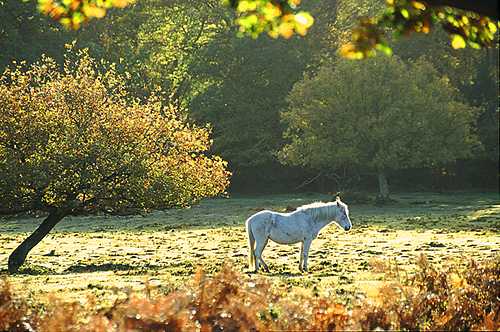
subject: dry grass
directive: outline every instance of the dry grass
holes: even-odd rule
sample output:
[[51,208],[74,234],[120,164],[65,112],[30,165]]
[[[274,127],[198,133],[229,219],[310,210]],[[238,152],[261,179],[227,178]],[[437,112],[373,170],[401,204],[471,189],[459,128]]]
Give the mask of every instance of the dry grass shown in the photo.
[[63,302],[54,299],[42,310],[36,306],[29,310],[26,298],[13,296],[8,283],[4,281],[0,296],[0,331],[38,331],[42,332],[87,331],[221,331],[308,330],[321,331],[348,330],[500,330],[500,279],[500,260],[484,262],[480,265],[471,260],[466,269],[454,267],[438,271],[423,255],[419,257],[417,273],[404,283],[398,282],[384,283],[382,291],[374,298],[370,297],[357,301],[351,310],[334,297],[306,296],[295,298],[286,293],[276,291],[269,287],[269,280],[263,277],[251,278],[236,272],[227,266],[212,278],[206,276],[200,269],[188,287],[181,291],[173,292],[168,295],[152,296],[148,286],[144,292],[130,294],[127,298],[117,301],[107,310],[96,310],[95,302],[90,301],[85,305]]

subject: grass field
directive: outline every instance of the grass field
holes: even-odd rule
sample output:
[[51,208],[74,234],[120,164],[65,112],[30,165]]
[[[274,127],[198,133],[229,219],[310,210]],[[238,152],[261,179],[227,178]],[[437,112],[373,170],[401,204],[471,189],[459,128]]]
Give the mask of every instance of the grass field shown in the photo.
[[[207,200],[191,209],[160,211],[143,216],[91,216],[66,218],[31,252],[21,274],[7,277],[14,288],[39,301],[52,293],[66,300],[84,300],[88,294],[94,294],[103,307],[132,290],[144,289],[146,283],[155,291],[165,293],[183,286],[200,266],[210,274],[229,262],[237,271],[247,271],[247,244],[244,222],[248,216],[262,209],[284,210],[288,206],[296,206],[329,198],[318,194],[251,196]],[[347,233],[333,225],[323,230],[312,245],[309,262],[310,273],[301,274],[298,269],[298,246],[268,245],[263,255],[271,269],[271,273],[260,273],[266,278],[271,278],[274,286],[297,292],[336,294],[347,303],[367,292],[375,292],[376,286],[387,277],[371,267],[379,262],[392,263],[396,277],[403,278],[414,269],[417,256],[424,252],[431,262],[442,265],[455,263],[464,264],[471,259],[482,260],[500,256],[500,202],[498,193],[464,193],[449,194],[413,193],[394,195],[397,203],[383,207],[349,204],[353,229]],[[8,254],[40,223],[41,218],[3,217],[0,221],[0,274],[6,274]]]

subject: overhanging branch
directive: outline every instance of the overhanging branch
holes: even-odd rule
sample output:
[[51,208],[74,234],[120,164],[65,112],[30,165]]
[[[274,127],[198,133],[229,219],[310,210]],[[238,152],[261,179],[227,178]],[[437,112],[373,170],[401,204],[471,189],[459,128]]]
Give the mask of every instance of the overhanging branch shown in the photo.
[[497,0],[433,0],[428,0],[424,2],[426,2],[429,6],[434,7],[446,6],[467,11],[474,12],[482,16],[487,16],[494,20],[498,20],[499,16],[498,11],[498,4]]

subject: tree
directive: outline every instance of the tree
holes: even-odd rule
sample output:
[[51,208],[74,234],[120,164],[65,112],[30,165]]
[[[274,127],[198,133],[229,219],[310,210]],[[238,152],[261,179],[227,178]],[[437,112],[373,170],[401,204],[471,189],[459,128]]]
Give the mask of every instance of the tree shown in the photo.
[[203,123],[212,123],[214,127],[214,148],[217,154],[230,161],[232,170],[239,172],[243,169],[258,167],[275,161],[274,152],[280,147],[282,130],[280,122],[279,111],[286,106],[285,97],[292,86],[300,77],[307,58],[300,50],[286,43],[271,41],[268,37],[257,40],[236,38],[231,30],[225,38],[215,41],[207,48],[207,52],[194,70],[197,80],[211,83],[204,92],[194,98],[190,106],[194,118]]
[[[427,36],[418,36],[408,39],[402,39],[394,44],[394,53],[403,59],[412,60],[426,54],[432,54],[432,63],[441,76],[446,76],[458,90],[461,98],[471,105],[481,109],[476,125],[483,149],[475,151],[474,159],[478,162],[489,160],[491,162],[498,163],[498,48],[494,48],[478,50],[471,49],[455,50],[444,46],[445,34],[441,29],[436,29]],[[486,173],[485,169],[475,168],[474,173]],[[495,173],[488,172],[491,176],[490,181],[495,182]]]
[[332,64],[324,65],[315,77],[305,76],[303,80],[297,83],[289,94],[289,109],[282,113],[283,120],[288,127],[284,135],[290,142],[280,151],[280,158],[285,163],[310,167],[319,170],[333,170],[342,167],[363,168],[378,175],[380,197],[385,200],[389,195],[387,174],[392,170],[443,163],[470,156],[472,148],[479,144],[472,128],[479,110],[459,101],[456,90],[451,86],[446,78],[440,78],[431,64],[423,59],[407,64],[395,56],[371,59],[362,64],[345,60],[337,60]]
[[192,94],[196,94],[200,88],[198,82],[192,79],[191,67],[193,62],[198,60],[206,45],[226,31],[230,21],[227,10],[221,7],[218,0],[145,0],[134,3],[125,10],[112,12],[106,19],[81,27],[77,45],[81,47],[88,47],[92,52],[93,56],[117,63],[119,70],[127,71],[132,74],[131,87],[139,95],[145,94],[156,86],[160,86],[171,100],[186,106],[190,99]]
[[232,173],[231,190],[273,190],[295,186],[291,183],[304,176],[304,170],[282,166],[274,155],[283,142],[282,135],[283,127],[280,123],[280,111],[286,107],[286,97],[295,82],[301,78],[303,70],[315,67],[320,60],[312,57],[318,55],[326,43],[324,39],[329,28],[330,18],[334,17],[335,3],[323,2],[308,2],[306,9],[318,17],[324,18],[313,27],[305,38],[294,37],[289,40],[275,40],[266,36],[257,39],[237,38],[234,27],[228,26],[225,32],[214,37],[208,45],[202,48],[189,70],[193,81],[199,88],[188,108],[195,119],[202,123],[210,122],[213,126],[213,151],[228,161]]
[[85,51],[68,53],[62,73],[55,62],[47,57],[26,69],[19,66],[6,70],[0,78],[0,206],[16,211],[41,210],[49,213],[38,228],[16,248],[9,258],[9,272],[15,272],[23,264],[30,250],[46,236],[55,225],[68,215],[80,212],[115,211],[126,208],[151,209],[191,205],[204,197],[219,195],[227,187],[229,174],[226,170],[226,162],[216,156],[210,157],[205,154],[210,146],[209,129],[190,125],[185,115],[173,107],[161,103],[158,95],[153,95],[143,103],[126,92],[125,77],[118,75],[113,66],[98,65]]
[[[462,48],[468,45],[474,48],[490,47],[496,44],[495,34],[498,26],[498,5],[496,0],[467,1],[457,0],[387,0],[386,10],[379,16],[363,18],[353,30],[352,41],[342,48],[341,53],[344,57],[358,59],[373,56],[377,50],[390,54],[391,50],[385,37],[385,29],[389,28],[397,35],[414,32],[427,34],[434,25],[441,25],[450,35],[452,48]],[[281,37],[288,38],[295,34],[305,35],[315,21],[309,12],[300,9],[301,0],[224,0],[225,5],[233,7],[237,14],[236,23],[239,27],[239,34],[256,37],[265,32],[273,38]],[[67,1],[55,0],[38,0],[40,11],[69,27],[78,29],[82,23],[94,18],[101,18],[106,14],[106,10],[113,7],[123,8],[134,1],[128,0],[71,0]]]
[[63,28],[58,23],[54,22],[36,11],[36,3],[29,1],[3,0],[0,3],[0,73],[14,60],[19,61],[24,60],[29,62],[33,62],[40,58],[43,53],[48,54],[58,59],[64,50],[64,44],[68,42],[70,36],[76,34],[73,32],[65,32]]

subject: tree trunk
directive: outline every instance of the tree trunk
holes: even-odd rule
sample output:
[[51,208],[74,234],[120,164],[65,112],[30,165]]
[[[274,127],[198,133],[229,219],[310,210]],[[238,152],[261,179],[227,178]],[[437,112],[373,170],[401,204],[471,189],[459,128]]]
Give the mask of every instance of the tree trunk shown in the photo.
[[379,193],[379,199],[382,201],[387,201],[389,198],[389,188],[387,178],[384,172],[383,171],[379,171],[378,173]]
[[60,221],[68,214],[65,210],[58,209],[50,213],[43,221],[35,231],[27,238],[13,251],[9,257],[8,262],[8,270],[10,274],[17,272],[19,268],[24,262],[30,250],[34,247],[53,229],[56,224]]

